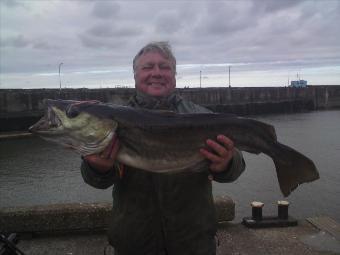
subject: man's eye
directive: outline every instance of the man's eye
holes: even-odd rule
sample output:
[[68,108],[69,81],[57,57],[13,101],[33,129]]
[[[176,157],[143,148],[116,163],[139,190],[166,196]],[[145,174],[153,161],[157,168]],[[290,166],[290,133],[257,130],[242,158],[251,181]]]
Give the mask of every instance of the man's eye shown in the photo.
[[152,66],[143,66],[142,69],[144,70],[148,70],[152,69]]
[[167,70],[171,69],[172,68],[168,65],[160,65],[160,69]]

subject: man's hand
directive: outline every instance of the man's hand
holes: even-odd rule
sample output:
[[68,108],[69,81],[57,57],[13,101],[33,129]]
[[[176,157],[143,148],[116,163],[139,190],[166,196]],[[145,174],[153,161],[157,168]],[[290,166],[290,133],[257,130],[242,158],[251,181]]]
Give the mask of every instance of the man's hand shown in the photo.
[[204,148],[200,149],[200,151],[203,156],[211,161],[210,170],[213,172],[218,173],[223,171],[226,170],[234,154],[234,150],[235,150],[233,141],[231,140],[227,137],[223,135],[218,135],[217,138],[217,142],[213,140],[209,139],[205,142],[208,146],[212,151],[212,152]]
[[106,147],[104,151],[98,154],[93,154],[85,156],[84,159],[89,165],[99,172],[104,173],[105,173],[112,169],[114,164],[115,160],[119,147],[119,143],[118,139],[115,135],[112,139],[112,140],[108,146]]

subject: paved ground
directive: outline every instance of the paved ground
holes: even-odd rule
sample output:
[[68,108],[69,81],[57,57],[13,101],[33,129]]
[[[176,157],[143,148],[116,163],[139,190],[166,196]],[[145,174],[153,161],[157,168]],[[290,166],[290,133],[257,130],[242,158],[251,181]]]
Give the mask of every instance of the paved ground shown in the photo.
[[[221,225],[218,233],[219,245],[217,255],[233,254],[234,255],[250,255],[267,254],[284,255],[288,254],[297,255],[302,255],[340,254],[340,241],[335,238],[326,232],[320,231],[304,220],[296,227],[261,229],[249,229],[239,223],[226,223]],[[53,236],[45,236],[22,240],[19,242],[18,247],[27,254],[38,255],[80,255],[113,254],[107,243],[106,237],[104,233],[95,234],[73,234]],[[106,247],[106,253],[103,252]]]

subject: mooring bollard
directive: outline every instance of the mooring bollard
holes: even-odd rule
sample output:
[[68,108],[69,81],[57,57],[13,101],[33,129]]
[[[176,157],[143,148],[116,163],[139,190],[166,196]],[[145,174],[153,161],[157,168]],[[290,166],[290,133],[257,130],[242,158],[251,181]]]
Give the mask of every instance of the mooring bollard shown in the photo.
[[250,217],[244,217],[242,223],[247,227],[254,228],[277,227],[285,227],[294,226],[298,225],[298,221],[293,218],[289,216],[288,212],[289,202],[287,201],[279,200],[278,202],[277,200],[278,210],[278,215],[276,216],[263,216],[262,213],[262,209],[264,205],[264,203],[256,201],[251,202],[252,212],[252,216]]
[[288,218],[288,211],[289,203],[290,202],[281,200],[279,201],[278,202],[278,218],[280,219],[287,220]]
[[254,201],[251,203],[252,211],[252,219],[256,221],[258,221],[262,220],[262,209],[264,205],[264,203],[256,201]]

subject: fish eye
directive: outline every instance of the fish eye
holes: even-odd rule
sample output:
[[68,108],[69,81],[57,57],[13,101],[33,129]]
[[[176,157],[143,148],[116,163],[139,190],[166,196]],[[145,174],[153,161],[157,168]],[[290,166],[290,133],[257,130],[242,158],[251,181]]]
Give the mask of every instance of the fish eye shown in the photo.
[[80,112],[78,107],[71,105],[67,107],[66,112],[66,116],[69,118],[74,118],[78,116]]

